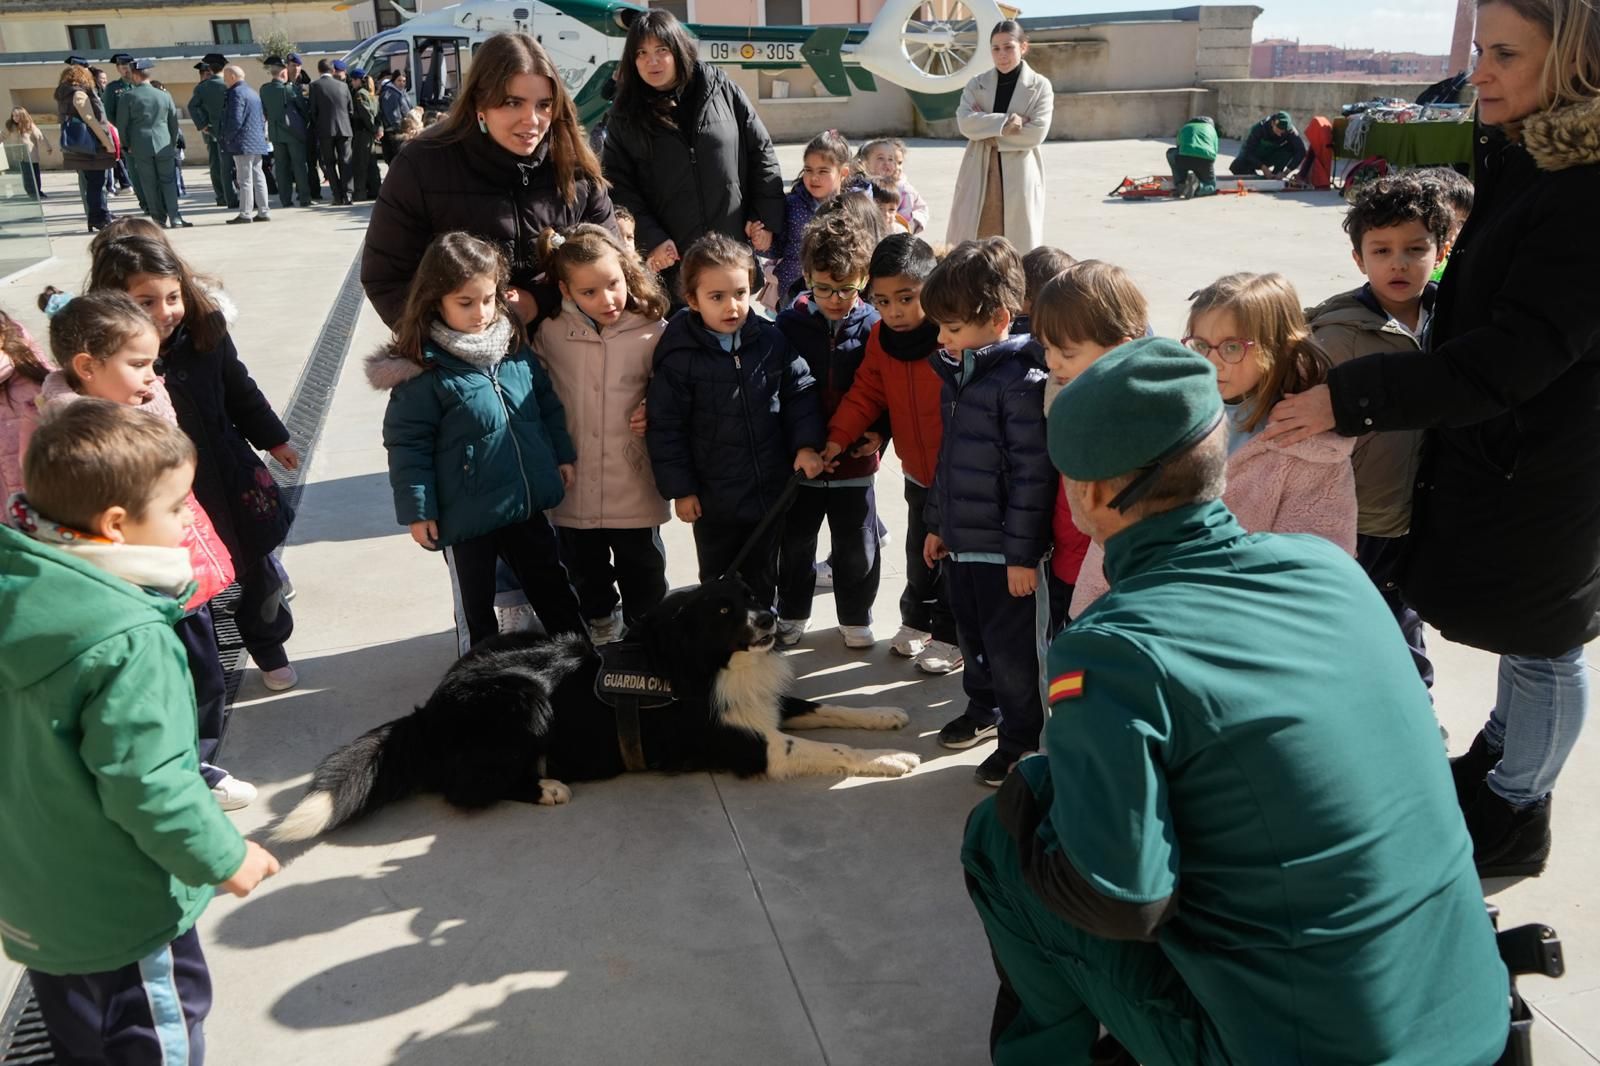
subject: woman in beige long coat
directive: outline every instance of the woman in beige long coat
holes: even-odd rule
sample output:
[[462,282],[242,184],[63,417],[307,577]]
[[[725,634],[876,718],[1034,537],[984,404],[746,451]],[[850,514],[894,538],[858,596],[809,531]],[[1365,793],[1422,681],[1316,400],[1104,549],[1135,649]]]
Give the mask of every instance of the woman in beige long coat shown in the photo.
[[1026,35],[1019,23],[1007,19],[995,25],[990,42],[995,68],[972,79],[965,88],[957,111],[958,130],[970,140],[960,167],[947,232],[948,243],[1003,234],[1023,253],[1043,244],[1045,180],[1039,146],[1049,133],[1053,112],[1053,88],[1049,80],[1031,69],[1024,60],[1028,47]]

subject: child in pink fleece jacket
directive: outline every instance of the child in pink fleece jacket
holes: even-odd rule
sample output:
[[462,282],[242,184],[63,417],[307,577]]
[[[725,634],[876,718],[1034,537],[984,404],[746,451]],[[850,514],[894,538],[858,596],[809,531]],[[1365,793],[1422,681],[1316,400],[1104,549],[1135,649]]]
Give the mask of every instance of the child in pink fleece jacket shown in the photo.
[[[1229,457],[1224,502],[1249,532],[1318,534],[1354,554],[1357,510],[1351,457],[1354,440],[1328,431],[1293,446],[1261,438],[1271,408],[1286,394],[1301,392],[1323,381],[1330,361],[1311,337],[1297,292],[1282,275],[1233,274],[1220,279],[1194,296],[1184,345],[1208,358],[1217,369],[1219,389],[1227,407]],[[1074,617],[1107,590],[1101,547],[1091,544],[1076,586],[1070,613]]]
[[22,457],[39,416],[36,404],[42,384],[51,367],[44,361],[35,342],[24,326],[0,310],[0,510],[11,495],[23,490],[21,470]]

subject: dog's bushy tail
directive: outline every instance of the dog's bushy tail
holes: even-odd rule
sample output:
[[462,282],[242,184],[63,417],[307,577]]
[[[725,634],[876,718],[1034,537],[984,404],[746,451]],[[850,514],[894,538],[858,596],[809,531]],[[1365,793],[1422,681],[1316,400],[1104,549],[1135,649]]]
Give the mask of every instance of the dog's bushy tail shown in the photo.
[[381,724],[325,758],[314,772],[309,792],[270,834],[274,843],[305,841],[416,791],[422,783],[416,773],[420,729],[416,714]]

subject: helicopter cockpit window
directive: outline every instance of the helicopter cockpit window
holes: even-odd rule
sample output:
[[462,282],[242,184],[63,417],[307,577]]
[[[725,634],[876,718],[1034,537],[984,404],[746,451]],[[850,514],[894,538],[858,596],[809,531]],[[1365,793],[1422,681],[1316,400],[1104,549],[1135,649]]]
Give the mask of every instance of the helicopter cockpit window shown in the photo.
[[447,110],[460,87],[462,76],[462,54],[468,44],[465,38],[416,38],[416,76],[414,80],[415,97],[418,104],[429,110]]
[[370,75],[377,79],[384,71],[405,71],[409,84],[415,84],[416,79],[412,70],[409,43],[402,39],[393,39],[381,43],[366,68]]

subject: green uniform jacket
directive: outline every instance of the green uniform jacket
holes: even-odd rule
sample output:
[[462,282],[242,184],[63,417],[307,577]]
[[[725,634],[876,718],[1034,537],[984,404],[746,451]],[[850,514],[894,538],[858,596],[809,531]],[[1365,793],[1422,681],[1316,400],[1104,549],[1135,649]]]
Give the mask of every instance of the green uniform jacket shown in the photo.
[[103,94],[103,105],[107,115],[114,124],[118,125],[120,133],[121,126],[116,117],[116,106],[118,98],[133,87],[131,83],[122,77],[109,82]]
[[304,135],[290,124],[288,110],[293,107],[304,119],[308,118],[304,99],[296,87],[288,83],[274,80],[261,85],[259,94],[268,125],[268,137],[271,142],[304,141]]
[[378,102],[375,96],[363,87],[352,94],[353,106],[352,120],[355,137],[370,141],[378,130],[382,128],[378,120]]
[[0,661],[0,860],[0,941],[7,955],[30,968],[53,974],[101,972],[130,964],[190,929],[213,895],[213,886],[233,875],[245,857],[245,842],[216,803],[199,772],[194,692],[183,647],[172,628],[183,612],[177,601],[155,595],[10,529],[0,527],[0,618],[5,618],[6,650]]
[[565,496],[557,465],[576,462],[576,450],[566,427],[565,411],[546,372],[526,345],[502,360],[492,373],[469,364],[430,342],[424,347],[427,368],[385,349],[367,358],[368,381],[377,389],[392,389],[382,429],[397,520],[402,525],[433,519],[438,522],[440,547],[449,546],[530,518],[533,513],[555,507]]
[[209,129],[208,136],[214,139],[220,132],[220,126],[225,108],[226,85],[221,75],[215,75],[198,84],[188,104],[187,111],[198,129]]
[[168,94],[146,83],[130,88],[119,96],[112,120],[119,130],[125,145],[130,146],[138,157],[151,158],[174,147],[179,133],[179,119],[174,102]]
[[1308,535],[1247,534],[1220,501],[1149,517],[1105,542],[1110,590],[1057,638],[1049,654],[1050,699],[1044,758],[1020,765],[1046,815],[1032,830],[1043,850],[1027,883],[1045,885],[1063,860],[1101,896],[1133,905],[1175,898],[1176,913],[1157,931],[1158,942],[1210,1019],[1231,1062],[1268,1064],[1424,1066],[1490,1064],[1503,1052],[1509,1024],[1507,972],[1499,957],[1429,699],[1388,608],[1353,559],[1327,541]]
[[1218,135],[1215,126],[1209,123],[1191,121],[1183,126],[1178,133],[1177,138],[1178,155],[1215,161],[1218,153]]

